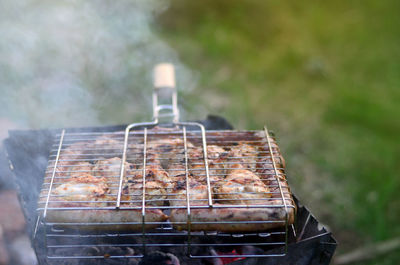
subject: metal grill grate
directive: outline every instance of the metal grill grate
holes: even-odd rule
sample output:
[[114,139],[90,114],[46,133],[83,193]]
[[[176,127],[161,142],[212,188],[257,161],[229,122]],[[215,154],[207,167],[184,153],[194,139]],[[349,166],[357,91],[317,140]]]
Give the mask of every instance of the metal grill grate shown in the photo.
[[[40,222],[45,226],[48,259],[119,258],[143,257],[147,249],[161,247],[184,247],[189,256],[195,258],[220,257],[253,257],[280,256],[286,253],[288,229],[293,222],[295,206],[284,174],[284,163],[274,137],[270,136],[268,131],[190,131],[184,125],[171,129],[146,129],[137,131],[98,133],[70,133],[64,130],[55,139],[39,201]],[[267,192],[254,190],[228,194],[220,193],[218,187],[229,185],[227,177],[239,169],[255,175],[261,180]],[[96,179],[104,178],[107,188],[107,193],[80,199],[80,190],[75,191],[65,186],[74,178],[84,178],[88,175]],[[211,254],[206,251],[211,247],[239,248],[250,245],[269,248],[280,246],[274,254],[262,255],[238,253],[232,254]],[[147,185],[154,181],[155,168],[168,177],[164,182],[158,181],[155,186]],[[240,220],[223,217],[226,212],[248,214]],[[258,220],[251,217],[258,211],[262,214],[270,214],[269,218]],[[200,187],[201,194],[200,199],[192,199],[192,190]],[[168,215],[169,219],[157,220],[157,216],[149,219],[148,215],[155,215],[154,211],[160,215]],[[108,254],[110,248],[121,248],[122,255]],[[96,185],[88,181],[83,188],[95,191]],[[122,252],[126,247],[134,249],[135,254]],[[249,149],[240,156],[240,150],[245,147]],[[199,216],[210,215],[209,221]],[[69,191],[64,194],[59,192],[65,188]],[[220,215],[220,220],[211,219]],[[197,186],[191,183],[195,178]],[[225,150],[220,154],[216,150]],[[173,218],[174,214],[180,218]]]

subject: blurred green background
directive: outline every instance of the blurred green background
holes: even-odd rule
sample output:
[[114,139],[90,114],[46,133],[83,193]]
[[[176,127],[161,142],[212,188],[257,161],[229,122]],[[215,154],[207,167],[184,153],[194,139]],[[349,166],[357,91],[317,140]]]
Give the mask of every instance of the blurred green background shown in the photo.
[[[400,199],[398,195],[400,182],[400,1],[254,1],[225,0],[177,1],[158,17],[157,30],[179,54],[181,61],[199,73],[199,88],[185,96],[185,106],[195,105],[199,101],[208,106],[209,111],[227,117],[237,128],[260,129],[265,124],[276,132],[283,152],[287,160],[289,179],[295,193],[321,221],[329,226],[339,242],[338,255],[362,245],[394,238],[400,236]],[[400,264],[400,251],[394,252],[360,264]]]
[[[276,133],[287,164],[288,178],[295,194],[325,224],[332,230],[339,242],[338,255],[360,247],[400,237],[400,198],[397,194],[400,188],[400,0],[326,1],[199,0],[195,1],[173,0],[68,1],[4,0],[0,6],[0,122],[2,131],[7,131],[10,122],[19,128],[62,127],[128,123],[151,119],[151,69],[157,62],[168,61],[176,64],[181,110],[185,119],[203,119],[207,113],[223,115],[238,129],[261,129],[265,124]],[[353,264],[400,264],[400,253],[399,249],[375,258]]]

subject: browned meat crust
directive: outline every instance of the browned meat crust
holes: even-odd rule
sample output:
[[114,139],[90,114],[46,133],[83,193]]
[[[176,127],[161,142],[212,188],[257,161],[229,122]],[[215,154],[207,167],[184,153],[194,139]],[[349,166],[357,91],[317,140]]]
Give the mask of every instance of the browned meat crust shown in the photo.
[[[224,164],[226,157],[228,153],[222,148],[218,146],[214,145],[208,145],[207,148],[208,165],[210,182],[214,183],[218,181],[225,176],[225,168]],[[203,147],[196,147],[189,150],[188,154],[189,160],[189,169],[191,173],[199,182],[206,183],[207,176],[205,168],[204,160]]]
[[223,180],[217,183],[213,190],[217,202],[225,204],[242,205],[268,204],[267,199],[271,196],[268,188],[261,180],[257,175],[249,170],[243,169],[234,169],[236,170],[231,170],[229,175]]
[[189,192],[187,192],[186,187],[186,180],[182,181],[178,187],[174,191],[174,196],[171,196],[169,203],[172,206],[187,206],[187,197],[189,194],[189,205],[193,206],[204,205],[208,205],[208,193],[207,186],[200,183],[193,179],[189,179]]
[[250,145],[243,142],[239,142],[237,146],[232,147],[228,154],[227,165],[227,173],[229,173],[231,169],[234,169],[238,167],[244,168],[252,171],[255,172],[257,163],[258,151],[256,147]]

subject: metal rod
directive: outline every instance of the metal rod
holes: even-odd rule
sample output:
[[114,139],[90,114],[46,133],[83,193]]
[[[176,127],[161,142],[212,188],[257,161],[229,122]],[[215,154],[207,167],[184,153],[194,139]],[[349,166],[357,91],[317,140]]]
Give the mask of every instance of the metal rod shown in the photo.
[[[159,118],[164,117],[171,117],[173,118],[172,123],[177,123],[179,120],[179,110],[177,106],[177,94],[176,89],[172,89],[172,103],[167,105],[159,105],[158,102],[158,96],[159,89],[153,91],[153,96],[152,94],[153,100],[153,121],[157,123],[159,122]],[[165,110],[170,110],[169,114],[168,112],[161,115],[159,112]],[[170,88],[165,88],[168,89]]]
[[147,128],[144,128],[144,138],[143,157],[143,164],[142,183],[142,227],[143,247],[143,252],[146,253],[146,237],[145,228],[146,202],[145,198],[146,182],[146,169],[147,149]]
[[209,258],[254,258],[271,257],[282,257],[286,255],[287,254],[263,254],[259,255],[255,254],[240,254],[238,255],[198,255],[190,255],[190,258],[198,258],[202,259]]
[[53,185],[55,175],[57,170],[57,166],[61,151],[61,149],[63,142],[65,131],[65,129],[63,129],[60,138],[60,140],[56,158],[55,163],[53,170],[49,188],[46,200],[46,202],[44,210],[43,217],[46,218],[47,211],[50,197]]
[[[229,144],[224,147],[233,147],[229,143],[233,144],[239,142],[241,142],[245,144],[262,144],[266,142],[263,140],[244,140],[240,138],[236,140],[225,140],[223,139],[227,136],[226,133],[219,136],[212,135],[208,133],[207,134],[207,138],[209,138],[211,143],[218,143],[222,141],[227,144]],[[105,148],[104,144],[98,144],[96,145],[93,143],[93,145],[89,148],[76,147],[69,150],[113,150],[118,149],[123,146],[122,140],[124,139],[117,139],[112,138],[110,139],[119,142],[114,144],[112,148],[108,147],[109,148]],[[66,142],[71,141],[71,143],[66,143],[62,146],[67,147],[72,146],[74,142],[79,141],[85,141],[89,143],[93,142],[95,141],[96,137],[92,139],[74,139],[66,140]],[[169,133],[160,133],[160,135],[170,135],[172,136],[176,134],[178,135],[182,133],[180,131],[176,132],[171,132]],[[189,136],[186,138],[195,140],[199,137]],[[57,148],[58,144],[53,144],[52,146],[56,148]],[[94,147],[98,145],[102,147],[98,148]],[[49,151],[56,151],[56,149],[52,149]],[[176,124],[181,124],[179,123],[173,123]],[[272,148],[276,148],[278,147],[274,147]],[[140,143],[137,144],[140,145]]]
[[[142,233],[135,232],[131,233],[122,233],[90,234],[83,234],[83,231],[81,231],[81,234],[49,234],[48,237],[58,237],[62,238],[66,237],[79,238],[89,238],[108,237],[112,238],[119,237],[133,237],[140,236]],[[147,233],[148,236],[155,236],[153,237],[162,236],[185,236],[188,234],[185,232],[173,231],[175,232],[157,232]],[[266,233],[250,233],[242,234],[243,236],[252,237],[256,236],[264,238],[273,235],[281,235],[285,232],[274,232],[270,231],[272,232],[267,233],[266,232],[267,236],[263,235]],[[232,234],[224,233],[217,233],[213,236],[222,237],[232,237]],[[202,236],[208,233],[198,232],[192,231],[192,235],[198,236]]]
[[123,180],[125,172],[126,152],[127,152],[128,142],[129,133],[132,128],[136,127],[154,125],[158,123],[152,122],[144,122],[142,123],[136,123],[128,125],[125,130],[124,147],[121,162],[121,166],[119,184],[119,190],[116,205],[116,207],[114,208],[118,209],[120,208],[120,204],[122,187]]
[[208,164],[208,160],[207,147],[206,138],[205,129],[203,125],[199,125],[201,126],[201,131],[203,148],[204,164],[206,172],[207,187],[208,197],[208,204],[211,208],[213,206],[211,189],[209,171]]
[[[199,256],[191,255],[188,257],[193,258],[197,258],[201,259],[210,258],[252,258],[273,257],[282,257],[286,255],[284,254],[263,254],[259,255],[255,254],[241,254],[239,255],[209,255]],[[113,256],[109,256],[105,257],[104,255],[102,256],[47,256],[47,258],[52,260],[63,259],[122,259],[137,258],[141,258],[144,256],[142,255],[131,255]]]
[[286,201],[286,199],[283,193],[281,185],[281,182],[278,177],[277,170],[277,169],[274,156],[272,152],[272,149],[269,137],[269,133],[266,124],[264,127],[264,131],[267,139],[269,151],[270,151],[272,158],[273,165],[275,174],[276,181],[277,181],[284,206],[285,212],[285,220],[286,218],[285,227],[285,243],[286,241],[285,248],[285,253],[287,253],[287,248],[288,248],[287,244],[288,240],[288,211]]
[[119,185],[118,192],[117,200],[116,205],[116,209],[118,209],[120,208],[122,188],[123,178],[124,180],[125,166],[126,156],[128,144],[129,132],[130,129],[129,126],[128,126],[125,131],[124,145],[123,150],[121,162],[120,171]]
[[202,142],[203,152],[204,161],[204,165],[206,173],[207,188],[208,198],[208,206],[211,207],[213,206],[212,197],[211,187],[210,180],[208,163],[207,144],[206,136],[206,132],[205,128],[202,124],[194,122],[179,122],[175,124],[177,125],[188,126],[196,126],[200,128],[202,139],[201,137]]
[[[90,247],[137,247],[142,245],[139,243],[135,243],[119,244],[117,243],[113,244],[109,243],[111,244],[82,244],[60,245],[50,245],[47,247],[52,248],[69,248]],[[285,243],[283,242],[261,242],[263,243],[255,242],[248,242],[244,243],[193,243],[193,246],[250,246],[248,245],[255,246],[259,246],[278,245],[282,245]],[[184,243],[148,243],[147,245],[151,247],[158,246],[186,246],[186,244]]]
[[184,125],[183,130],[184,147],[185,161],[185,168],[186,188],[186,193],[187,219],[188,239],[187,243],[188,247],[188,253],[191,254],[191,220],[190,201],[190,189],[189,180],[188,161],[187,143],[186,134],[186,128]]
[[[223,205],[219,204],[215,205],[212,206],[216,209],[233,208],[244,208],[248,209],[263,208],[281,208],[285,206],[282,204],[275,205],[263,204],[247,205],[225,204]],[[116,207],[50,207],[47,209],[64,211],[87,210],[112,210]],[[185,206],[147,206],[146,209],[184,209],[187,207]],[[205,209],[210,207],[207,205],[191,205],[191,209]],[[121,209],[128,210],[140,210],[143,208],[140,206],[128,206]],[[287,207],[290,208],[295,208],[293,204]],[[43,208],[39,208],[36,210],[43,210]],[[204,201],[202,200],[195,200],[198,201]]]
[[[66,132],[65,135],[67,136],[71,136],[92,135],[105,135],[109,134],[114,135],[122,135],[125,133],[118,131],[97,132]],[[257,133],[261,131],[257,130],[235,130],[235,133],[238,134],[243,133],[241,134]],[[206,132],[211,133],[229,133],[233,131],[231,130],[209,130]],[[148,132],[148,134],[170,134],[170,132]],[[129,133],[132,134],[144,134],[141,132],[136,131]],[[190,133],[201,132],[199,131],[191,130]],[[181,132],[177,132],[175,131],[171,133],[180,134],[181,134]],[[60,136],[61,134],[56,132],[56,136]],[[273,134],[269,136],[273,137]]]
[[34,231],[33,236],[33,238],[36,238],[36,235],[37,233],[40,220],[40,215],[38,215],[37,218]]

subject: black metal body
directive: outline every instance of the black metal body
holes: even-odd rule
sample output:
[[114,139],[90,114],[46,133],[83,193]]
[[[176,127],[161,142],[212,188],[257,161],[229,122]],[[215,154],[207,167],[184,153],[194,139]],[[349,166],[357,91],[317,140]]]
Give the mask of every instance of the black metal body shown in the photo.
[[[43,237],[40,236],[40,226],[36,238],[34,238],[34,231],[36,226],[37,216],[36,210],[37,202],[46,168],[53,137],[61,130],[53,129],[55,130],[43,130],[9,131],[9,137],[4,142],[10,163],[10,167],[14,174],[21,203],[27,222],[27,229],[40,264],[46,264],[45,243]],[[296,219],[296,237],[290,238],[287,255],[283,257],[271,258],[249,258],[236,261],[230,264],[300,264],[304,265],[313,264],[329,264],[336,248],[337,244],[331,233],[321,226],[318,222],[305,207],[300,205],[296,199],[298,207]],[[232,127],[225,119],[215,116],[209,116],[207,119],[200,122],[209,130],[215,130],[232,129]],[[114,130],[124,130],[126,125],[113,126],[82,128],[72,129],[78,132],[91,131],[95,131],[100,132]]]

